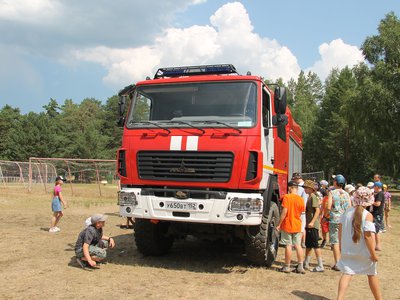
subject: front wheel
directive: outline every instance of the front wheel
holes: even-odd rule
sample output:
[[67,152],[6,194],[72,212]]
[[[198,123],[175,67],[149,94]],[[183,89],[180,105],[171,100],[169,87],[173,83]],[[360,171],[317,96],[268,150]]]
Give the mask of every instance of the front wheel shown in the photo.
[[138,249],[143,255],[154,256],[160,256],[165,254],[169,251],[172,246],[174,241],[174,237],[172,235],[168,235],[168,229],[170,224],[166,222],[153,223],[149,220],[145,219],[136,219],[135,221],[134,230],[135,242]]
[[270,267],[276,258],[279,245],[279,232],[275,229],[279,221],[279,210],[276,202],[272,202],[268,213],[263,213],[262,221],[259,226],[252,226],[248,228],[245,240],[245,246],[247,257],[251,263],[258,265],[263,265]]

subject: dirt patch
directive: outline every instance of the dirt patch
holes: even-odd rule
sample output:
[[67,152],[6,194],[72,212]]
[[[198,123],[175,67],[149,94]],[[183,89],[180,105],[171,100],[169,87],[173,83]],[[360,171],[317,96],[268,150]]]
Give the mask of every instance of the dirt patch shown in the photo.
[[[280,273],[276,271],[283,261],[284,252],[282,248],[278,252],[277,263],[270,269],[249,266],[244,256],[242,247],[193,240],[177,242],[169,255],[157,258],[151,257],[143,257],[134,246],[132,230],[118,228],[124,220],[119,217],[115,198],[77,198],[65,195],[71,207],[65,211],[65,215],[60,224],[62,232],[54,234],[47,233],[50,220],[50,200],[48,195],[27,194],[16,190],[0,189],[0,245],[2,252],[0,259],[0,294],[3,299],[38,298],[69,299],[81,298],[114,299],[139,298],[164,299],[335,299],[339,273],[328,269],[333,262],[333,257],[327,246],[323,251],[324,264],[328,268],[323,274],[308,273],[304,275]],[[96,212],[107,213],[109,217],[105,229],[105,234],[110,234],[116,239],[117,248],[109,252],[109,263],[101,266],[99,270],[86,271],[78,268],[74,260],[73,248],[78,234],[83,227],[85,218]],[[399,195],[395,195],[394,204],[395,209],[391,211],[392,228],[382,235],[383,251],[379,253],[379,261],[378,270],[384,299],[400,299],[399,273],[400,257],[397,251],[400,227]],[[355,276],[346,295],[348,299],[372,299],[365,276]]]

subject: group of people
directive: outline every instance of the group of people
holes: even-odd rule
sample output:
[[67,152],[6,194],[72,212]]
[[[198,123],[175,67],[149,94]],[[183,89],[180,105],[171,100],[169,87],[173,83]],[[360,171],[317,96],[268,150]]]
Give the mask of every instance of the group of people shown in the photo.
[[[326,244],[329,235],[329,242],[333,253],[334,263],[332,270],[341,271],[342,275],[338,286],[338,299],[343,299],[346,290],[353,275],[358,274],[367,274],[371,290],[376,300],[381,298],[376,266],[378,259],[376,251],[382,251],[380,234],[385,230],[383,216],[385,210],[390,211],[390,194],[383,191],[384,187],[378,174],[374,176],[374,182],[372,187],[363,186],[360,184],[355,187],[347,185],[344,175],[333,175],[333,183],[330,187],[326,179],[319,182],[312,180],[303,180],[302,175],[295,172],[288,184],[288,193],[282,197],[282,212],[277,228],[281,237],[281,244],[285,245],[285,262],[280,271],[287,273],[293,272],[303,274],[308,270],[315,272],[325,272],[321,250]],[[297,264],[293,270],[291,266],[291,259],[293,247],[297,254]],[[310,267],[312,251],[316,254],[317,265],[313,268]],[[319,244],[321,230],[323,243]],[[389,227],[388,219],[385,224]]]
[[[107,254],[107,248],[115,248],[115,243],[114,238],[104,235],[103,230],[107,216],[100,214],[96,214],[85,220],[85,228],[80,233],[76,242],[75,247],[76,260],[78,265],[83,268],[89,267],[92,268],[96,267],[98,263],[101,263],[105,261]],[[57,226],[63,215],[63,208],[65,209],[69,206],[64,198],[63,199],[61,188],[62,184],[66,181],[64,177],[57,175],[53,192],[52,204],[51,205],[53,214],[49,231],[51,233],[59,232],[61,229]]]

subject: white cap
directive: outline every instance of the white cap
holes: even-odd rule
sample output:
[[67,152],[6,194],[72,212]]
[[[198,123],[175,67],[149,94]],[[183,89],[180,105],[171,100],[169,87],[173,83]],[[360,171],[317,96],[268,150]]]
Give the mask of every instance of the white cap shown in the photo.
[[368,182],[367,187],[371,189],[374,187],[374,182]]
[[353,185],[349,184],[344,187],[344,188],[346,192],[350,194],[351,192],[355,191],[355,187]]

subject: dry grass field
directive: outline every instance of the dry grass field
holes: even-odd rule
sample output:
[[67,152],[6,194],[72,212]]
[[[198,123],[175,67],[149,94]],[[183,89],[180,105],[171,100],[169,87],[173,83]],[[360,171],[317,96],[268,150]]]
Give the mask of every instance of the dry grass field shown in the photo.
[[[92,299],[182,299],[335,299],[339,273],[328,269],[334,260],[327,246],[323,251],[324,260],[327,270],[321,274],[307,272],[305,275],[280,273],[275,269],[280,268],[284,253],[283,248],[279,250],[277,262],[271,269],[248,266],[241,247],[193,240],[177,242],[169,255],[160,258],[144,257],[136,250],[133,240],[132,230],[120,229],[119,225],[125,220],[118,216],[118,207],[116,203],[116,188],[111,186],[101,199],[99,198],[95,185],[83,188],[79,197],[70,195],[66,185],[63,189],[63,193],[70,206],[60,224],[61,232],[53,234],[48,232],[51,214],[50,203],[50,196],[40,192],[27,193],[24,189],[0,187],[0,299],[75,299],[79,298]],[[113,236],[118,244],[115,249],[109,252],[109,263],[101,266],[96,270],[83,270],[75,264],[73,247],[86,218],[95,213],[105,213],[109,216],[104,232]],[[400,257],[399,253],[400,227],[399,195],[396,197],[391,216],[393,228],[383,235],[383,251],[379,253],[379,275],[384,299],[400,299]],[[348,299],[372,299],[365,276],[355,276],[346,295]]]

